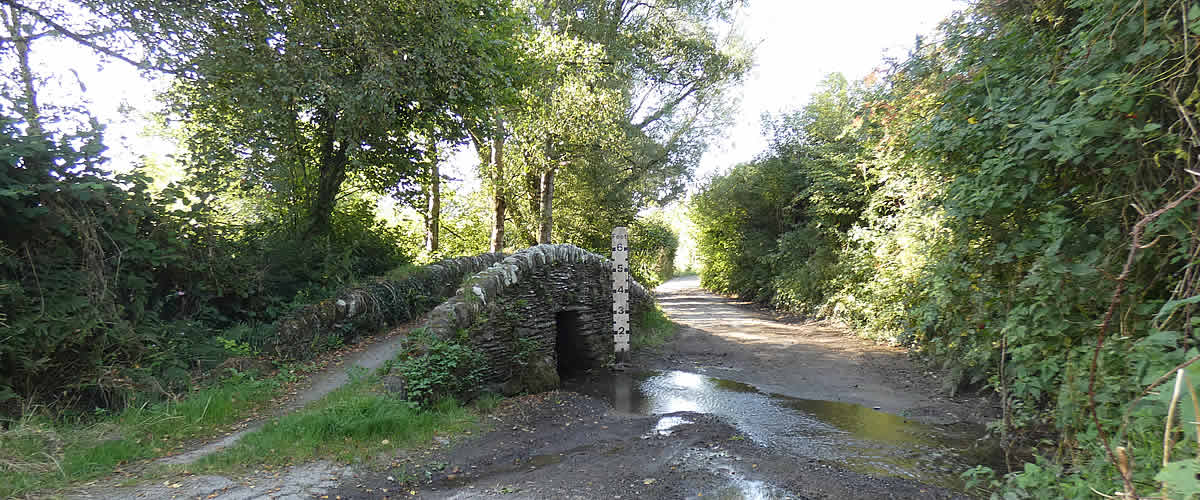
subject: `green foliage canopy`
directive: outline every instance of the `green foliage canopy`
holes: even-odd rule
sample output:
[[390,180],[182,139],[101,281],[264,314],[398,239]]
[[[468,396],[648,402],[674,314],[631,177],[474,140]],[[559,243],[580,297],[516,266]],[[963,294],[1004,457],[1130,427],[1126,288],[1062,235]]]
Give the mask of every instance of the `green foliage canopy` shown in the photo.
[[514,70],[513,40],[521,27],[520,18],[501,1],[451,0],[431,2],[372,0],[361,2],[316,1],[228,3],[202,10],[181,21],[175,11],[166,11],[160,25],[187,24],[189,37],[168,47],[171,54],[178,54],[181,77],[166,97],[172,113],[186,123],[187,165],[199,182],[215,190],[258,194],[301,223],[309,234],[324,234],[329,228],[329,218],[347,180],[375,192],[402,189],[419,175],[428,137],[455,142],[463,137],[465,124],[481,109],[516,97],[509,81]]

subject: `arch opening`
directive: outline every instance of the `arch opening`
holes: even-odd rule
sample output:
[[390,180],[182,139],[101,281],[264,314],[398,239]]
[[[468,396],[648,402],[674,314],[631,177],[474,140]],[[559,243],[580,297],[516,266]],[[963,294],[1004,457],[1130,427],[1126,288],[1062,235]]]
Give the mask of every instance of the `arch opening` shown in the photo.
[[555,315],[556,331],[556,343],[555,347],[557,363],[557,372],[561,378],[567,378],[587,370],[590,366],[585,353],[581,335],[581,322],[579,312],[567,310],[559,312]]

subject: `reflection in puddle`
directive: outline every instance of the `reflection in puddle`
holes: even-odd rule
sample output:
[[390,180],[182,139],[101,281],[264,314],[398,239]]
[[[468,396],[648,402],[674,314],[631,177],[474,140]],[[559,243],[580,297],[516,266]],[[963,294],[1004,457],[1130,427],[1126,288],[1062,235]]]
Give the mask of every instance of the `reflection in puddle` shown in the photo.
[[[996,445],[979,441],[984,429],[971,426],[933,426],[910,421],[904,418],[850,403],[800,399],[761,392],[749,385],[682,371],[599,374],[589,378],[564,381],[564,388],[608,400],[620,414],[652,415],[689,411],[720,416],[759,445],[770,446],[795,456],[832,462],[866,474],[901,477],[928,484],[959,489],[963,486],[958,474],[977,464],[1000,466],[1002,453]],[[668,416],[659,421],[659,426],[669,419],[682,417]],[[769,498],[742,495],[728,498]]]
[[674,432],[673,429],[679,426],[687,424],[692,424],[693,422],[682,417],[676,416],[667,416],[660,419],[655,426],[654,430],[658,435],[669,436]]
[[762,481],[753,481],[741,479],[735,479],[732,483],[725,487],[716,491],[710,496],[717,499],[738,500],[770,500],[786,498],[790,498],[790,496],[768,485]]

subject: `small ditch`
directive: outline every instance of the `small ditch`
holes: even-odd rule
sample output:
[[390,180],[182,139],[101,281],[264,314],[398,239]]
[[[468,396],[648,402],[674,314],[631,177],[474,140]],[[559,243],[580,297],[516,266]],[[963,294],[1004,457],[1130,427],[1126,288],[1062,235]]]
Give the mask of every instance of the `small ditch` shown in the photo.
[[[563,381],[565,389],[608,400],[617,413],[633,415],[656,415],[687,411],[714,415],[722,418],[756,443],[799,458],[824,462],[868,475],[897,477],[961,491],[965,485],[959,475],[967,469],[980,464],[1002,469],[1003,453],[998,444],[982,439],[984,428],[969,424],[929,425],[853,403],[800,399],[761,391],[750,385],[683,371],[651,371],[639,373],[593,373]],[[671,429],[688,422],[669,416],[660,421],[658,432],[668,436]]]

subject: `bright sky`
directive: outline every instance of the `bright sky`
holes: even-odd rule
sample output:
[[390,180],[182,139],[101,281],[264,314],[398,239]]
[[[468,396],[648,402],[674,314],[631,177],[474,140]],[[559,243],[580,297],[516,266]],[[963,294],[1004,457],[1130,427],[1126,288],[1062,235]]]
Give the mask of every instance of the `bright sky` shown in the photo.
[[851,80],[863,78],[882,63],[885,56],[903,58],[913,46],[917,34],[932,34],[938,23],[954,11],[966,7],[963,0],[750,0],[750,6],[739,15],[743,36],[752,44],[757,43],[756,63],[741,92],[741,108],[734,127],[727,132],[724,144],[715,145],[702,161],[697,173],[698,178],[715,171],[725,171],[737,163],[749,161],[768,145],[760,133],[761,114],[795,110],[804,105],[820,81],[829,73],[840,72]]
[[[40,103],[64,106],[83,104],[106,128],[104,140],[114,170],[127,171],[144,155],[164,155],[174,151],[173,145],[167,139],[143,134],[148,123],[145,117],[161,108],[154,96],[166,88],[166,79],[151,81],[143,78],[135,68],[126,63],[113,60],[101,60],[94,52],[68,40],[42,39],[33,42],[31,62],[35,76],[46,81],[38,90]],[[12,64],[12,60],[5,60],[5,66]],[[53,113],[43,112],[49,117]]]
[[[750,0],[750,5],[738,14],[738,23],[746,39],[757,46],[755,66],[740,93],[741,107],[734,127],[727,131],[721,144],[714,144],[697,171],[698,177],[750,160],[767,146],[760,132],[760,116],[765,112],[775,113],[793,110],[803,105],[824,75],[839,71],[852,80],[866,76],[888,56],[902,58],[912,46],[916,35],[932,33],[938,22],[963,5],[963,0]],[[100,63],[95,55],[68,42],[46,42],[34,46],[38,75],[59,83],[43,90],[43,102],[76,103],[83,97],[100,120],[110,126],[106,139],[114,168],[124,170],[142,153],[167,154],[171,148],[164,139],[139,137],[145,126],[142,116],[158,108],[152,94],[164,85],[144,81],[133,68],[121,62]],[[469,162],[475,161],[472,153],[456,159],[462,173],[470,172]],[[123,104],[132,110],[129,114],[117,112]],[[88,89],[81,93],[80,82]]]

